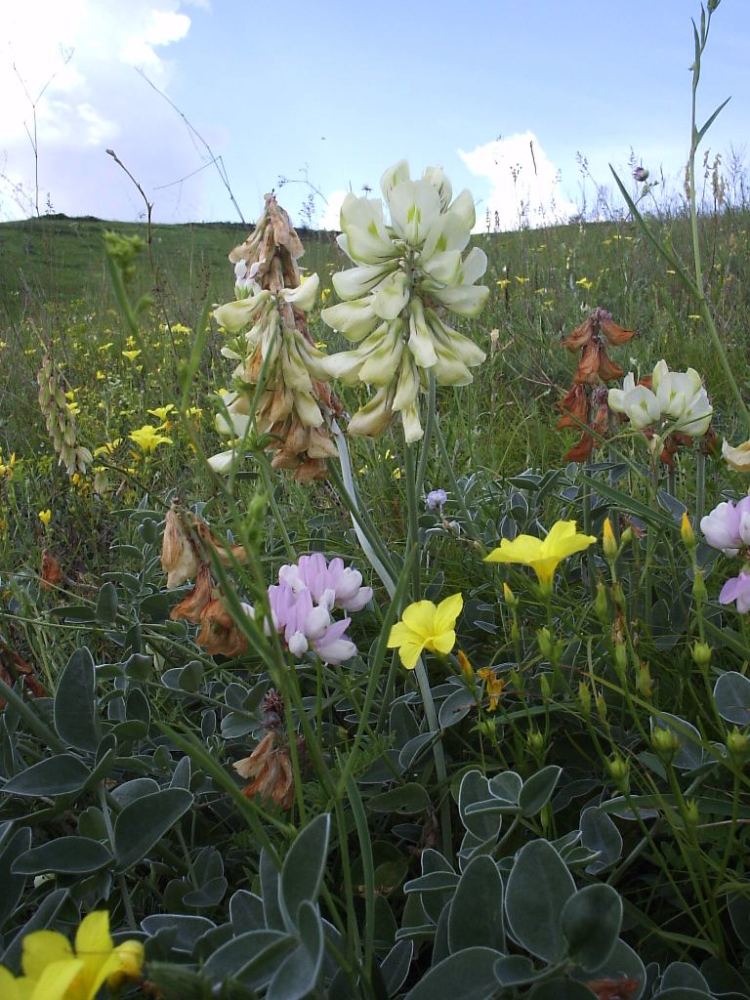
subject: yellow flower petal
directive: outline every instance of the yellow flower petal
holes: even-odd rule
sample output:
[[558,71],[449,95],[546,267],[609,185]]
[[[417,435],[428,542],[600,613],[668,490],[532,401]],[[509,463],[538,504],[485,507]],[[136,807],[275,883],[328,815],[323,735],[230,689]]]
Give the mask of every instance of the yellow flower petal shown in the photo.
[[22,966],[24,974],[32,979],[39,979],[48,965],[64,960],[74,959],[73,951],[69,941],[60,933],[47,930],[33,931],[24,937],[22,951]]
[[457,593],[444,599],[437,607],[434,619],[434,632],[438,634],[454,628],[456,621],[462,610],[463,606],[463,597],[461,593]]
[[7,1000],[22,1000],[22,995],[16,979],[5,967],[0,966],[0,995]]
[[421,643],[413,642],[406,642],[400,646],[399,653],[402,664],[406,669],[414,669],[418,659],[424,647]]
[[76,956],[85,964],[81,979],[85,986],[87,997],[95,997],[108,974],[119,966],[119,962],[113,956],[113,942],[109,932],[109,915],[107,911],[95,911],[86,916],[78,928],[75,939]]
[[436,635],[428,642],[427,646],[431,651],[443,654],[448,654],[454,647],[456,640],[456,633],[452,630],[445,630]]
[[418,637],[414,631],[406,624],[402,621],[394,624],[391,628],[387,644],[387,648],[392,648],[397,647],[407,642],[413,641]]
[[[81,996],[78,986],[77,980],[83,970],[83,963],[73,957],[53,962],[45,968],[38,980],[28,980],[24,981],[25,977],[17,981],[20,989],[19,996],[24,1000],[77,1000]],[[84,1000],[90,1000],[87,995]]]
[[410,604],[405,610],[402,615],[402,621],[407,625],[420,637],[426,638],[434,632],[434,628],[436,608],[432,601],[427,600],[424,600]]

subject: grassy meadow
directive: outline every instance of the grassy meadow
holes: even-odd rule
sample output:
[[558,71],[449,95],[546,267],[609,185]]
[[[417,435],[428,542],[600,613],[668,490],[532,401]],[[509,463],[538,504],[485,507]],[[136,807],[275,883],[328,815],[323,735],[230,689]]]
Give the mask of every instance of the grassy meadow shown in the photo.
[[[262,436],[247,437],[247,457],[226,480],[205,459],[228,446],[214,425],[237,363],[221,353],[230,342],[210,313],[235,295],[229,252],[249,234],[239,224],[163,225],[146,226],[54,217],[0,225],[0,703],[0,960],[18,976],[25,935],[48,927],[70,938],[87,914],[107,910],[115,941],[98,936],[109,965],[79,996],[331,998],[682,998],[750,996],[750,883],[747,878],[750,633],[745,615],[717,601],[721,584],[747,553],[723,554],[703,540],[699,520],[721,501],[743,497],[748,479],[721,461],[721,440],[744,441],[743,420],[700,304],[634,221],[615,220],[471,237],[487,256],[488,301],[478,316],[453,318],[452,325],[487,353],[469,385],[438,386],[423,445],[406,444],[398,420],[377,438],[348,438],[354,489],[333,457],[330,477],[305,484],[270,466]],[[684,441],[667,467],[642,433],[613,412],[588,461],[568,460],[580,430],[555,428],[580,358],[560,343],[598,307],[635,337],[606,349],[623,371],[646,377],[662,357],[673,372],[696,368],[711,399],[715,436]],[[343,664],[295,649],[261,621],[266,589],[285,566],[314,551],[354,567],[374,594],[349,616],[357,653]],[[698,216],[707,304],[741,393],[750,401],[750,214],[726,208]],[[208,646],[174,606],[192,595],[188,575],[168,590],[159,557],[173,499],[185,523],[211,544],[201,550],[223,617],[214,627],[237,646]],[[301,230],[303,272],[321,276],[318,302],[306,316],[311,339],[328,355],[351,346],[320,317],[337,300],[331,275],[350,266],[331,234]],[[416,671],[386,639],[411,606],[462,594],[449,652],[425,639]],[[522,535],[544,538],[554,523],[572,520],[591,542],[558,560],[548,587],[522,564],[492,565],[485,556]],[[49,357],[77,445],[92,452],[87,470],[70,474],[58,462],[40,405],[37,377]],[[658,240],[692,268],[691,222],[687,212],[648,220]],[[263,786],[244,793],[234,766],[268,739],[278,741]],[[341,400],[340,425],[370,396],[366,386],[331,383]],[[145,241],[141,252],[108,257],[106,230]],[[127,965],[122,941],[143,942],[146,964]]]

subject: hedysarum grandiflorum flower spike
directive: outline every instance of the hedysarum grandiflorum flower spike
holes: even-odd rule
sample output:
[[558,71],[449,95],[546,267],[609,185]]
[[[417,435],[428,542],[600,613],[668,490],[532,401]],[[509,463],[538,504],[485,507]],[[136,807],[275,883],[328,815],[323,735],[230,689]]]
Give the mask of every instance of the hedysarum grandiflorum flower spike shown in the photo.
[[485,304],[490,289],[475,284],[487,268],[486,254],[476,247],[463,257],[475,220],[474,201],[467,190],[453,200],[450,182],[439,167],[427,168],[420,180],[411,180],[407,163],[403,160],[385,172],[380,185],[390,216],[386,221],[382,200],[347,195],[341,208],[339,245],[355,266],[333,276],[333,287],[342,301],[321,311],[323,320],[357,347],[323,359],[325,371],[349,384],[362,383],[376,387],[375,396],[351,417],[349,434],[375,436],[384,431],[396,413],[400,413],[407,443],[420,439],[423,433],[419,411],[419,396],[432,372],[440,385],[466,385],[474,379],[469,369],[483,362],[485,354],[475,343],[446,324],[445,313],[475,317]]
[[[216,429],[234,439],[234,447],[208,460],[217,472],[229,471],[238,455],[236,446],[254,424],[257,435],[266,435],[267,449],[273,453],[272,467],[289,469],[298,481],[326,478],[326,459],[337,455],[326,420],[341,413],[340,405],[326,384],[329,375],[324,356],[309,335],[305,316],[316,304],[319,280],[315,274],[302,280],[297,263],[304,250],[286,212],[279,206],[273,195],[267,195],[263,214],[248,239],[228,255],[235,265],[236,299],[213,310],[215,319],[231,337],[221,354],[238,363],[234,371],[236,389],[223,396],[224,413],[217,415]],[[264,384],[253,413],[251,403],[261,377]]]

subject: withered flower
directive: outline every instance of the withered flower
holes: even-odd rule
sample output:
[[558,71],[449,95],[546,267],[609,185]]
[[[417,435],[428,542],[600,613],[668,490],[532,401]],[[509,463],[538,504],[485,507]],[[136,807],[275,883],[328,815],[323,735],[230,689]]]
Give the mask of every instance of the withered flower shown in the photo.
[[[47,692],[37,678],[31,665],[24,660],[16,651],[12,649],[0,639],[0,678],[8,687],[13,687],[19,677],[23,678],[23,685],[32,697],[47,697]],[[5,700],[0,697],[0,711],[5,707]]]
[[167,583],[168,589],[174,589],[191,578],[196,576],[200,567],[200,563],[195,542],[186,529],[178,503],[174,502],[166,515],[162,546],[161,559],[162,569],[168,574]]
[[206,607],[212,599],[213,583],[210,568],[207,564],[203,564],[198,571],[195,584],[191,591],[171,610],[170,615],[171,620],[184,620],[198,624]]
[[606,383],[622,377],[623,369],[608,356],[607,345],[618,346],[627,342],[635,336],[635,331],[625,329],[614,322],[610,313],[601,308],[595,308],[584,321],[562,340],[562,346],[573,353],[580,352],[579,362],[573,377],[573,385],[558,405],[563,415],[557,422],[557,429],[576,428],[583,430],[580,439],[564,456],[567,461],[584,462],[590,457],[597,443],[597,436],[601,437],[607,432],[609,424],[609,409],[607,403]]
[[630,1000],[638,990],[639,986],[638,980],[626,977],[616,979],[599,979],[589,981],[585,984],[599,1000]]
[[44,589],[48,590],[59,585],[64,579],[64,574],[59,562],[49,550],[45,548],[42,552],[41,568],[40,573],[40,586]]
[[212,598],[204,607],[200,616],[200,628],[195,641],[210,655],[223,655],[229,657],[236,657],[246,652],[248,648],[248,641],[244,634],[240,631],[231,615],[225,606],[223,598],[214,589]]
[[249,757],[239,760],[233,764],[235,771],[243,778],[252,779],[248,785],[243,788],[243,794],[250,798],[257,796],[267,802],[272,802],[287,810],[292,806],[294,793],[293,772],[287,747],[283,745],[281,735],[275,727],[266,733]]
[[[329,433],[329,420],[342,412],[340,404],[328,386],[325,358],[310,335],[305,316],[315,305],[319,280],[315,274],[302,283],[297,262],[304,250],[286,212],[277,203],[274,194],[266,195],[264,212],[250,237],[228,255],[235,266],[237,299],[214,310],[214,318],[233,338],[221,353],[239,362],[234,372],[238,388],[223,399],[227,413],[217,416],[217,430],[241,440],[252,424],[259,435],[265,436],[267,450],[273,454],[272,467],[291,470],[298,481],[326,478],[326,461],[338,453]],[[217,472],[229,472],[237,456],[236,444],[228,451],[212,457],[209,462]],[[253,414],[249,409],[263,370],[265,382]]]

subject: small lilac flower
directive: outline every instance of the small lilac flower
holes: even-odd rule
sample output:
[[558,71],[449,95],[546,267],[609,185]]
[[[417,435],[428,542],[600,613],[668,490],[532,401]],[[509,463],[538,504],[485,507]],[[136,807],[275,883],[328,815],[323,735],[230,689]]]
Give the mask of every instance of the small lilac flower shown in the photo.
[[649,175],[648,169],[639,164],[633,171],[633,176],[636,181],[640,183],[644,183],[648,179]]
[[731,501],[718,504],[710,513],[701,519],[700,526],[706,541],[710,546],[723,551],[726,555],[735,556],[744,545],[750,545],[750,496],[742,498],[735,506]]
[[281,583],[267,588],[273,627],[283,635],[288,649],[293,656],[299,658],[312,648],[326,663],[339,664],[357,653],[356,645],[344,634],[352,619],[346,618],[334,623],[331,617],[330,612],[336,592],[330,588],[323,591],[326,600],[314,604],[311,590],[302,583],[299,576],[290,571],[298,567],[285,567],[289,572],[280,575]]
[[307,587],[316,603],[325,604],[330,610],[336,607],[350,612],[359,611],[369,602],[373,594],[371,587],[362,587],[362,574],[350,567],[345,567],[342,558],[334,558],[328,563],[322,553],[315,553],[300,557],[297,564],[282,566],[279,572],[279,580],[288,583],[296,592]]
[[442,515],[442,510],[448,498],[445,489],[437,489],[429,492],[426,497],[425,502],[426,508],[433,511],[438,510]]
[[750,573],[742,571],[738,576],[727,580],[722,589],[719,596],[719,602],[722,604],[729,604],[736,601],[736,608],[739,613],[747,613],[750,609]]

